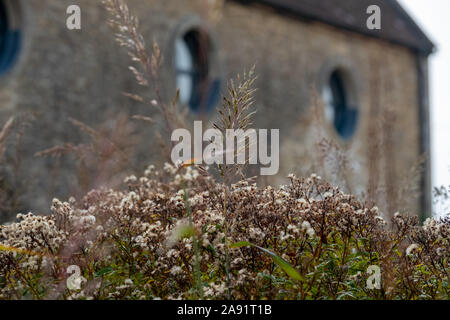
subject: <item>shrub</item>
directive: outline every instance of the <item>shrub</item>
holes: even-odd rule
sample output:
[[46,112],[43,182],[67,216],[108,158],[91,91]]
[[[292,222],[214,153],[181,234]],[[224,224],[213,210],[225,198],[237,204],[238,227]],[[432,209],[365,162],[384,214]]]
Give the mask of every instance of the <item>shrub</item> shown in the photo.
[[[415,218],[396,214],[389,227],[376,207],[367,207],[352,196],[343,193],[318,177],[300,178],[291,175],[289,184],[276,189],[269,186],[262,189],[244,179],[230,187],[225,211],[222,207],[225,187],[191,167],[180,170],[166,163],[164,171],[157,171],[151,166],[140,179],[133,176],[126,179],[127,191],[93,190],[78,202],[71,198],[68,203],[54,199],[51,216],[18,215],[18,222],[0,227],[0,297],[4,299],[43,298],[64,299],[193,299],[197,298],[220,299],[230,297],[234,299],[448,299],[449,251],[450,220],[428,220],[420,227]],[[367,289],[367,271],[370,265],[380,266],[382,278],[380,289]],[[67,286],[67,268],[74,265],[80,268],[80,290],[70,290]],[[197,284],[193,240],[198,240],[199,274],[201,282]],[[225,266],[226,246],[233,243],[229,251],[229,293]],[[223,212],[227,212],[227,244],[225,238]],[[243,241],[251,242],[254,246],[235,245]],[[188,221],[192,211],[192,226]]]

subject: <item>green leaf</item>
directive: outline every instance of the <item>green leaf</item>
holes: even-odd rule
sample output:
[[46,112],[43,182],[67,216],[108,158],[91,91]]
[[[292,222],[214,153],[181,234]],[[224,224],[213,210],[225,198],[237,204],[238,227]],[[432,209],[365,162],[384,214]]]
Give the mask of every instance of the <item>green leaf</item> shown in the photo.
[[343,300],[348,297],[349,298],[354,299],[358,299],[350,292],[344,292],[340,294],[337,298],[337,300]]
[[251,246],[255,247],[252,243],[244,241],[240,241],[242,242],[238,242],[231,244],[230,243],[230,248],[238,248]]
[[230,248],[238,248],[251,246],[256,248],[270,256],[274,262],[276,264],[290,277],[295,280],[299,281],[303,281],[304,279],[303,278],[293,266],[288,262],[271,251],[267,249],[258,246],[249,242],[245,241],[241,241],[236,243],[230,244]]
[[111,273],[113,270],[114,269],[110,266],[107,267],[95,273],[95,278],[97,278],[101,277],[106,274]]

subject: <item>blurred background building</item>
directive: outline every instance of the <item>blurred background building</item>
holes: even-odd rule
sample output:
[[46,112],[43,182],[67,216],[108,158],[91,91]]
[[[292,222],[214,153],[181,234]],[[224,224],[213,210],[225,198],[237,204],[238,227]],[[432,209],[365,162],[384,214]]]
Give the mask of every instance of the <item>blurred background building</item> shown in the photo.
[[[163,97],[170,100],[180,87],[180,108],[187,111],[188,124],[199,118],[212,123],[215,119],[215,111],[228,80],[256,64],[257,82],[255,128],[280,128],[281,171],[271,182],[283,182],[290,171],[300,175],[317,172],[346,190],[376,202],[387,217],[400,209],[424,216],[430,214],[430,142],[428,82],[428,58],[435,46],[395,0],[249,0],[233,1],[211,0],[127,0],[131,11],[138,16],[143,34],[149,50],[153,41],[158,42],[164,56],[160,86]],[[157,140],[158,126],[129,120],[133,114],[146,114],[158,120],[156,112],[124,96],[124,92],[137,93],[152,99],[152,92],[137,85],[128,68],[130,62],[125,50],[119,48],[107,23],[108,15],[99,1],[0,0],[0,118],[3,124],[12,114],[25,123],[23,136],[18,134],[4,156],[5,167],[1,184],[2,200],[14,202],[2,208],[4,217],[12,211],[48,212],[52,197],[79,196],[95,187],[118,184],[126,174],[137,172],[162,156]],[[115,144],[105,145],[95,170],[88,167],[93,160],[76,149],[90,133],[69,119],[74,119],[97,130]],[[82,30],[68,30],[66,26],[66,8],[75,3],[82,9]],[[367,7],[377,4],[381,10],[381,30],[367,29]],[[57,152],[61,157],[36,157],[37,152],[61,145]],[[113,151],[120,147],[120,157]],[[93,145],[85,143],[86,150]]]

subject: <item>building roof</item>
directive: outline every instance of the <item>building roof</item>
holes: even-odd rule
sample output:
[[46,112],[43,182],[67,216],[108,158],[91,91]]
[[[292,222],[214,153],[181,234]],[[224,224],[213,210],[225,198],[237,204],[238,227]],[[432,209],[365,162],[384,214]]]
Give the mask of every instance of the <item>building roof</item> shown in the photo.
[[[369,36],[378,38],[407,47],[420,53],[428,55],[432,53],[435,47],[432,42],[396,0],[236,0],[240,2],[248,4],[255,3],[261,3],[270,6],[281,13],[292,15],[305,19],[315,20],[362,34]],[[366,25],[367,20],[369,16],[366,12],[369,5],[378,5],[381,10],[381,17],[382,23],[381,30],[369,30]]]

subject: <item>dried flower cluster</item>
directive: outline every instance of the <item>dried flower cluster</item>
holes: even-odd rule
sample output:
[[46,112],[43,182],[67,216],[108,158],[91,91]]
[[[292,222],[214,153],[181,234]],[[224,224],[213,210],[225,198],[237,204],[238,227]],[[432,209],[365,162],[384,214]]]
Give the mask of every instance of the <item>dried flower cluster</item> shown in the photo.
[[[39,299],[197,299],[194,238],[198,243],[202,296],[208,299],[228,298],[228,290],[234,299],[449,299],[449,294],[450,220],[427,220],[422,228],[413,218],[396,214],[390,227],[376,207],[367,207],[352,196],[343,193],[315,175],[308,178],[289,177],[291,183],[276,189],[269,186],[262,189],[244,179],[228,189],[227,202],[223,201],[225,186],[189,167],[181,170],[167,164],[161,172],[150,166],[142,177],[131,176],[126,179],[127,191],[93,190],[78,202],[74,199],[64,202],[54,199],[51,216],[18,215],[18,222],[0,227],[0,299],[34,298]],[[368,289],[366,282],[368,277],[367,270],[372,264],[381,268],[381,289]],[[80,290],[67,287],[67,280],[75,275],[67,273],[68,267],[76,265],[80,270]],[[255,246],[229,246],[229,283],[225,270],[226,246],[246,241]],[[294,279],[278,261],[291,265],[299,276]],[[227,212],[227,229],[225,234],[223,212]],[[192,212],[192,224],[190,228],[188,209]]]

